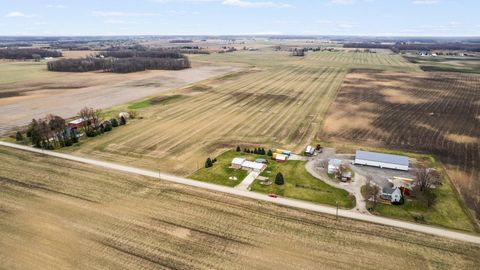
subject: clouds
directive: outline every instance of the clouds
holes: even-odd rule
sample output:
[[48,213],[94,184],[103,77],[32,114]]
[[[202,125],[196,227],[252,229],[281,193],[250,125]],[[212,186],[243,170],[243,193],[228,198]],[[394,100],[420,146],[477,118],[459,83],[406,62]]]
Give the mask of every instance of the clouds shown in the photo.
[[416,0],[412,2],[413,4],[422,5],[429,5],[436,4],[440,1],[434,0]]
[[26,14],[22,12],[17,11],[13,11],[8,13],[4,16],[7,18],[30,18],[37,17],[37,15],[30,14]]
[[100,17],[136,17],[149,16],[153,16],[160,15],[157,13],[140,13],[132,12],[114,11],[92,11],[92,15]]
[[271,1],[262,2],[258,2],[239,0],[225,0],[221,3],[224,5],[239,7],[244,8],[287,8],[292,7],[290,4],[273,2]]

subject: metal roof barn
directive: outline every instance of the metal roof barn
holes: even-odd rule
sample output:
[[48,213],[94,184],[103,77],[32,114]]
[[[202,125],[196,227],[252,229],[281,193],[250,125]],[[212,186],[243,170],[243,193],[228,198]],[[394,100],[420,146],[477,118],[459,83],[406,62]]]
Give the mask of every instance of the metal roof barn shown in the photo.
[[364,165],[382,168],[386,168],[407,171],[409,170],[409,161],[408,157],[396,155],[387,154],[357,150],[355,160],[355,164]]

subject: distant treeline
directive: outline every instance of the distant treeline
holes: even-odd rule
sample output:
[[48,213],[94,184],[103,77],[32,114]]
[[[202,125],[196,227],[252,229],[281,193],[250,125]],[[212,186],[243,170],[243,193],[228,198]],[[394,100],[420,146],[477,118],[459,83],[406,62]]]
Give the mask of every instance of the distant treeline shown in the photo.
[[169,43],[193,43],[193,40],[179,39],[175,40],[170,40]]
[[72,72],[77,72],[100,71],[118,73],[128,73],[149,70],[179,70],[189,68],[191,67],[190,61],[187,57],[183,56],[179,58],[154,58],[140,57],[118,58],[114,58],[110,57],[106,58],[98,58],[92,57],[76,59],[63,59],[47,63],[48,69],[49,71]]
[[394,51],[415,50],[420,51],[443,50],[460,50],[469,51],[480,52],[480,45],[478,44],[451,43],[444,43],[422,44],[391,44],[369,43],[345,43],[344,46],[346,48],[365,48],[386,49],[390,49]]
[[174,58],[176,59],[185,57],[178,51],[156,50],[120,50],[118,51],[107,51],[99,53],[105,57],[120,58],[146,57],[151,58]]
[[8,48],[6,49],[0,49],[0,59],[37,59],[47,57],[61,57],[62,53],[58,51],[35,48]]

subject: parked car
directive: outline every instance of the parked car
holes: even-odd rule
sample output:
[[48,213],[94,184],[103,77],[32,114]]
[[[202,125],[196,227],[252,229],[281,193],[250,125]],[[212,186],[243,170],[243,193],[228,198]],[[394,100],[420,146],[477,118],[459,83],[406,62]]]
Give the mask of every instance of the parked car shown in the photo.
[[273,194],[269,194],[268,196],[273,198],[277,198],[279,196],[277,194],[271,193]]

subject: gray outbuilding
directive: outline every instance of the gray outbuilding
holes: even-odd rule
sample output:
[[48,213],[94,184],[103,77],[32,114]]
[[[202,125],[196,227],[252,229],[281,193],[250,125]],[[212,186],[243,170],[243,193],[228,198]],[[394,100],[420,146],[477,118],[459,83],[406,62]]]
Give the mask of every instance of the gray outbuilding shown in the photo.
[[360,150],[356,150],[355,163],[357,165],[363,165],[384,168],[406,171],[410,170],[409,169],[409,161],[408,157],[396,155],[386,154],[374,152],[369,152]]

